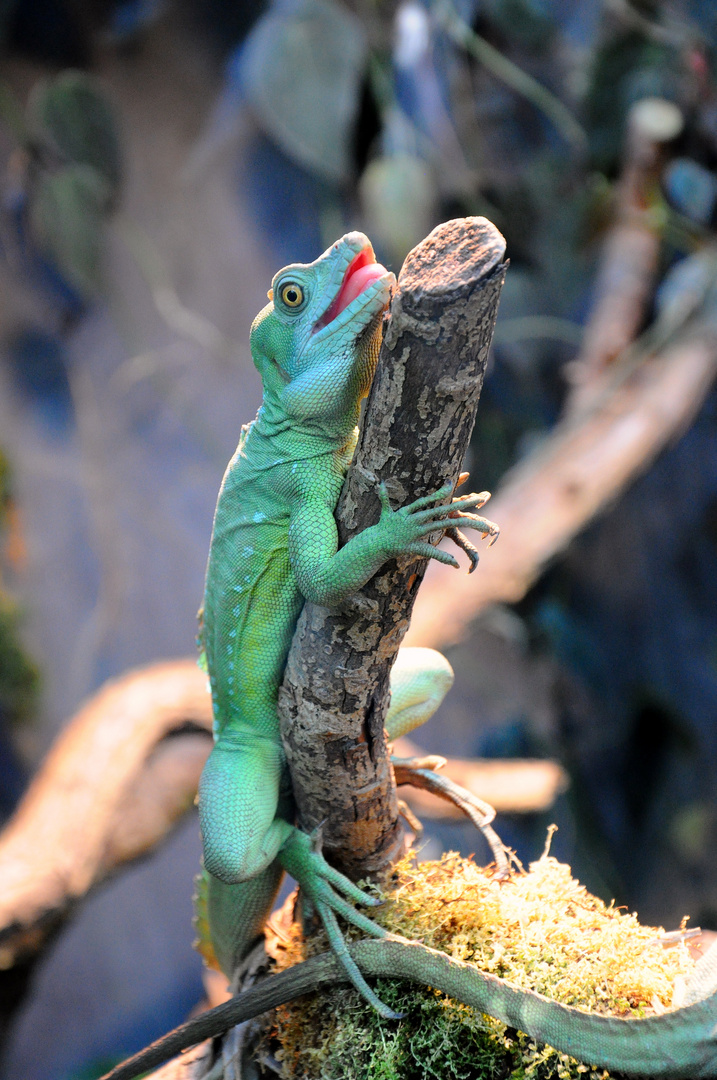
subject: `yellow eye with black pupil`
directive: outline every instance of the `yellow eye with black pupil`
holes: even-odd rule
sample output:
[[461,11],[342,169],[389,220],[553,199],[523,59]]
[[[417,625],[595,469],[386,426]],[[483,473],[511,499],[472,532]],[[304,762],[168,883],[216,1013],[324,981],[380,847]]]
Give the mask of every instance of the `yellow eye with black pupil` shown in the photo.
[[295,308],[299,306],[303,303],[304,297],[303,291],[299,285],[292,283],[288,283],[281,288],[281,296],[282,300],[288,307]]

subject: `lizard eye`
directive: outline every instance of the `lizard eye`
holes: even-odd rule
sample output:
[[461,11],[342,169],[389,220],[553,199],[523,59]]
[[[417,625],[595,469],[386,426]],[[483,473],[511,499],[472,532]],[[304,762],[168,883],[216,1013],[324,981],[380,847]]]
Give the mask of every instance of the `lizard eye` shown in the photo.
[[301,287],[293,282],[289,282],[282,287],[280,295],[282,300],[285,305],[291,308],[296,308],[302,305],[304,301],[304,293]]

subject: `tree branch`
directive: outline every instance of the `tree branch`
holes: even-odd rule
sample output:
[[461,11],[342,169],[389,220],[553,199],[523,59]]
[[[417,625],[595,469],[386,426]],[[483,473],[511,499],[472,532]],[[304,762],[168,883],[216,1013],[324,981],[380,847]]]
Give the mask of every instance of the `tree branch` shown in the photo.
[[637,336],[645,320],[654,292],[659,266],[661,232],[655,213],[655,194],[659,189],[659,178],[666,144],[676,137],[682,122],[679,109],[670,102],[649,98],[638,101],[632,108],[627,119],[621,176],[615,190],[614,221],[604,241],[593,291],[594,297],[579,356],[568,367],[568,375],[573,385],[568,410],[577,409],[591,399],[604,369],[616,361]]
[[64,920],[73,904],[118,867],[151,851],[193,803],[201,770],[211,747],[211,701],[206,689],[206,678],[191,661],[179,660],[140,669],[106,685],[83,707],[56,743],[0,838],[0,965],[6,971],[28,954],[35,954],[46,937]]
[[[338,505],[337,518],[341,544],[379,519],[378,481],[385,481],[394,507],[430,493],[458,476],[473,426],[505,271],[503,238],[485,218],[466,218],[442,224],[409,254],[399,277],[356,452]],[[427,560],[412,558],[388,562],[361,592],[360,599],[340,612],[306,604],[296,631],[280,696],[280,715],[301,827],[310,830],[325,820],[324,847],[337,865],[354,877],[374,872],[391,863],[402,846],[395,790],[383,731],[390,669],[407,627]]]

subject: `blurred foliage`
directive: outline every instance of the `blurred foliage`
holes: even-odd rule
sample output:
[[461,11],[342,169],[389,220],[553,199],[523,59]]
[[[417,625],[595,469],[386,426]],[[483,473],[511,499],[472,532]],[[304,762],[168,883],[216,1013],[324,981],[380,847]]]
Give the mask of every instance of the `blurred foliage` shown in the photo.
[[34,239],[42,251],[51,258],[82,296],[91,296],[95,291],[100,274],[103,213],[107,203],[107,186],[97,171],[86,165],[65,166],[53,174],[38,176],[29,212],[30,228]]
[[330,181],[346,181],[350,175],[350,133],[355,119],[361,75],[366,61],[366,38],[361,22],[342,7],[328,0],[296,0],[273,6],[251,31],[243,47],[241,73],[245,94],[266,130],[288,154],[305,167]]
[[30,98],[27,117],[28,147],[31,157],[28,216],[30,233],[39,248],[56,266],[83,298],[93,296],[100,284],[104,223],[118,195],[121,173],[119,136],[112,107],[101,89],[85,73],[69,71],[37,85]]
[[644,34],[635,31],[610,36],[597,51],[593,63],[585,106],[586,121],[590,132],[591,151],[596,163],[602,170],[612,174],[616,170],[622,143],[625,121],[629,107],[641,98],[654,97],[681,100],[680,84],[688,74],[685,69],[685,58],[682,49],[664,43],[646,39]]
[[419,158],[404,154],[398,154],[388,157],[378,158],[368,164],[361,178],[359,190],[364,211],[372,223],[372,235],[382,242],[390,261],[398,266],[409,249],[414,245],[416,236],[425,237],[432,227],[435,199],[434,184],[423,163]]
[[88,167],[103,182],[105,199],[109,204],[117,198],[121,177],[121,152],[116,120],[112,106],[99,86],[85,74],[77,71],[68,71],[51,80],[44,80],[35,85],[28,102],[27,121],[32,148],[41,159],[54,158],[59,162]]
[[20,615],[16,603],[4,593],[0,591],[0,717],[12,725],[32,718],[37,707],[39,683],[39,674],[36,665],[31,661],[19,640]]
[[102,258],[105,225],[117,203],[121,182],[121,146],[114,108],[96,80],[83,72],[70,70],[38,82],[31,92],[24,117],[6,86],[0,100],[0,110],[25,152],[22,185],[15,195],[13,222],[27,270],[37,278],[39,270],[57,275],[81,306],[102,289]]
[[[20,642],[19,633],[21,618],[17,603],[6,593],[0,578],[0,729],[6,724],[12,725],[32,718],[36,709],[39,685],[39,674],[37,668],[28,656]],[[5,533],[10,523],[12,503],[10,466],[6,456],[0,450],[0,536]]]

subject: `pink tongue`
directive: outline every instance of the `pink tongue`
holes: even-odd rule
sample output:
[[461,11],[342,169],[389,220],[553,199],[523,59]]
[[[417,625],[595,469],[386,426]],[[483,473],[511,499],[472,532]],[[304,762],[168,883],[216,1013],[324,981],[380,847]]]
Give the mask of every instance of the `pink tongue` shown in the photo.
[[387,273],[385,267],[377,263],[370,263],[352,272],[344,282],[332,308],[331,317],[335,318],[361,293],[373,282]]

